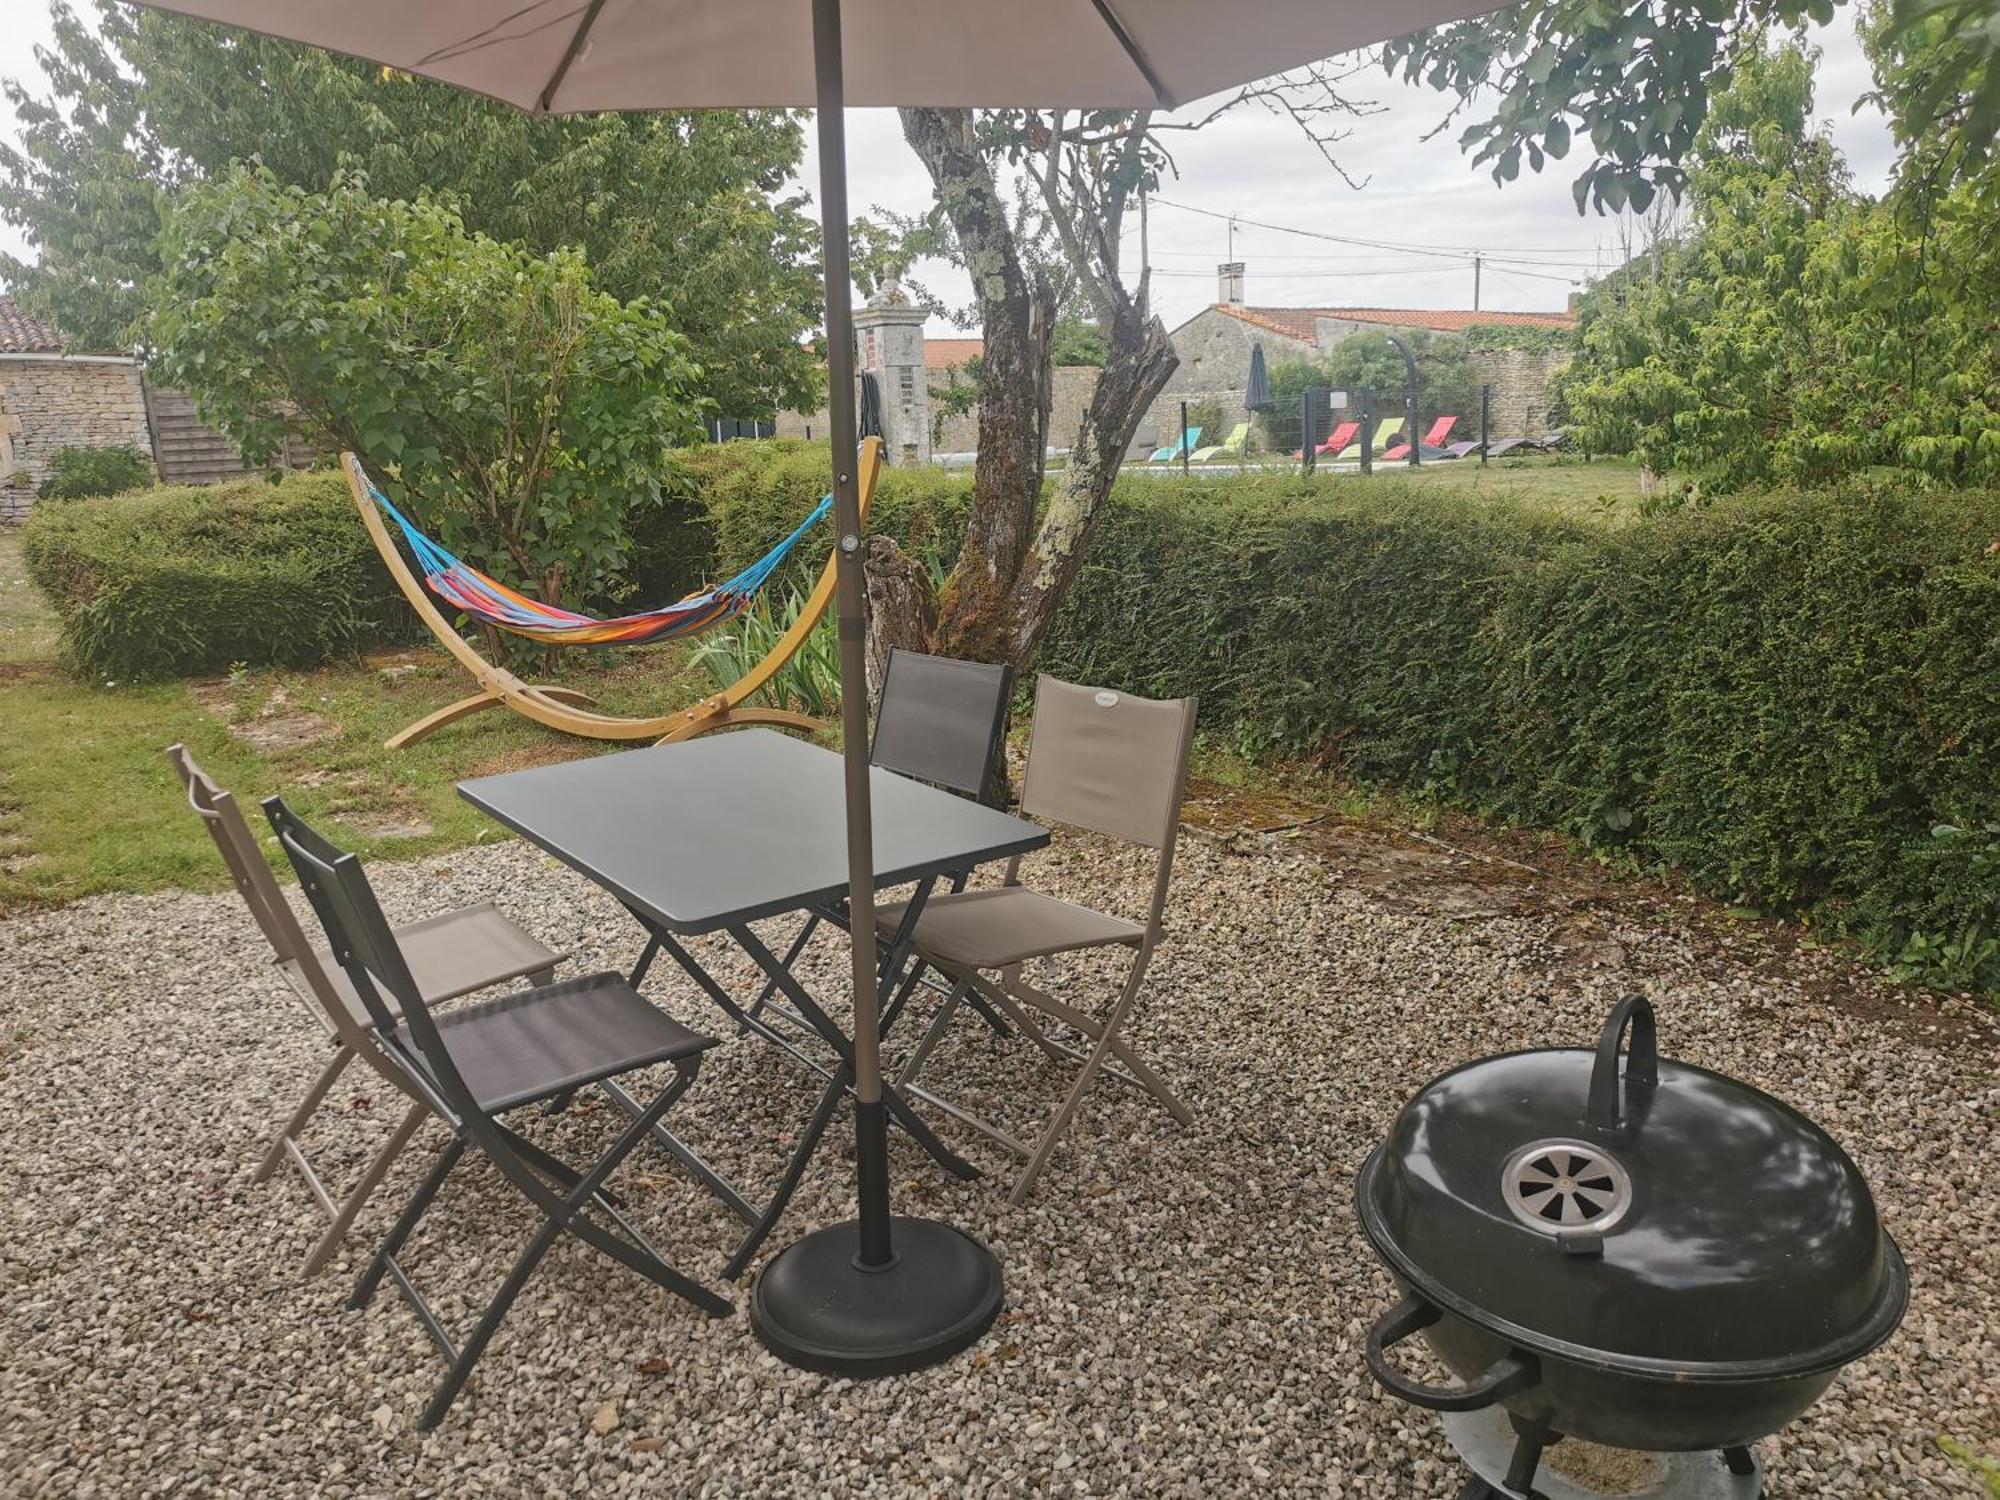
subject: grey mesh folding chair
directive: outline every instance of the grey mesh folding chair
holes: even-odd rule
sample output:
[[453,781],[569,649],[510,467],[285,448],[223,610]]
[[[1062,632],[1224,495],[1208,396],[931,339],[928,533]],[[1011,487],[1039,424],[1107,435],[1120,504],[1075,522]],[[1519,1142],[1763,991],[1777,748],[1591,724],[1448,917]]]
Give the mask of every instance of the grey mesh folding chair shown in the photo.
[[[288,1154],[331,1223],[307,1257],[305,1272],[314,1274],[334,1256],[352,1223],[431,1108],[409,1089],[400,1070],[387,1064],[368,1029],[368,1017],[351,983],[328,952],[308,942],[234,799],[196,763],[182,744],[166,752],[192,807],[209,832],[239,892],[271,948],[276,966],[300,1001],[333,1043],[332,1055],[256,1168],[255,1181],[266,1181]],[[427,1003],[438,1003],[524,977],[537,984],[549,982],[562,959],[487,902],[398,928],[396,934]],[[299,1145],[299,1136],[342,1074],[358,1056],[412,1101],[395,1130],[370,1161],[359,1180],[338,1203]]]
[[[1119,1036],[1135,1004],[1162,929],[1196,713],[1195,699],[1155,700],[1062,682],[1045,674],[1040,680],[1020,809],[1028,815],[1158,850],[1152,893],[1143,923],[1095,911],[1035,891],[1019,883],[1020,858],[1009,862],[1002,885],[931,897],[917,920],[913,943],[919,956],[953,981],[953,989],[901,1069],[895,1086],[942,1109],[1027,1160],[1010,1198],[1016,1205],[1024,1200],[1101,1071],[1151,1092],[1180,1124],[1192,1123],[1191,1112]],[[960,1003],[974,993],[987,999],[1054,1060],[1083,1062],[1074,1084],[1032,1146],[961,1106],[917,1086],[915,1080]],[[1031,984],[1022,972],[1030,960],[1081,950],[1116,947],[1131,949],[1130,968],[1107,1012],[1095,1017]],[[1082,1051],[1050,1035],[1030,1011],[1072,1028],[1091,1045]],[[880,906],[878,921],[892,930],[903,914],[899,903]]]
[[[660,1130],[662,1117],[694,1081],[712,1038],[684,1027],[647,1002],[620,974],[604,972],[465,1004],[433,1017],[357,859],[330,846],[274,797],[264,807],[388,1056],[402,1067],[409,1084],[453,1130],[451,1139],[409,1201],[348,1299],[349,1308],[366,1308],[386,1274],[392,1278],[447,1361],[448,1370],[416,1424],[427,1430],[442,1420],[516,1297],[555,1241],[567,1233],[716,1317],[728,1316],[731,1304],[670,1265],[621,1213],[604,1183],[635,1147]],[[541,1222],[461,1347],[456,1345],[396,1258],[467,1147],[474,1147],[540,1212]],[[664,1063],[673,1075],[651,1104],[638,1109],[608,1150],[583,1172],[502,1124],[500,1116]]]
[[[893,648],[886,668],[870,754],[871,764],[996,807],[1005,801],[1004,743],[1013,683],[1012,666],[965,661]],[[782,961],[787,972],[794,966],[822,918],[810,914]],[[770,981],[749,1009],[753,1017],[770,1006],[773,1013],[794,1020],[772,1003],[775,981]],[[891,1015],[904,1004],[915,985],[924,979],[924,966],[919,962],[892,1003]],[[972,1002],[995,1030],[1005,1035],[1005,1023],[977,997]],[[950,891],[964,890],[970,871],[953,875]]]

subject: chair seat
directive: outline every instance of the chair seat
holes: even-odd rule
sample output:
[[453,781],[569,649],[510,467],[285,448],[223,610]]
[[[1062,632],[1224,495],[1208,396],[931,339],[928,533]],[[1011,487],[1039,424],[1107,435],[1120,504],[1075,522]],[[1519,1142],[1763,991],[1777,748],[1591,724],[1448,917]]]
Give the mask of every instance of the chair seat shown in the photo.
[[[415,983],[427,1004],[438,1004],[493,985],[555,969],[565,956],[550,950],[488,902],[396,927],[395,935]],[[363,1028],[372,1023],[344,968],[322,947],[314,952],[343,1005]],[[395,1010],[394,1000],[377,987],[386,1002]]]
[[[1137,945],[1144,937],[1144,928],[1127,920],[1080,907],[1019,885],[936,895],[924,906],[913,935],[917,948],[927,956],[962,967],[992,969],[1061,952],[1119,944]],[[878,907],[878,925],[893,934],[907,903],[895,903]]]
[[[683,1059],[715,1045],[715,1039],[683,1026],[646,1001],[620,974],[605,972],[479,1001],[432,1017],[459,1074],[484,1112],[495,1113],[563,1093],[630,1069]],[[405,1025],[397,1027],[396,1038],[411,1058],[422,1056]]]

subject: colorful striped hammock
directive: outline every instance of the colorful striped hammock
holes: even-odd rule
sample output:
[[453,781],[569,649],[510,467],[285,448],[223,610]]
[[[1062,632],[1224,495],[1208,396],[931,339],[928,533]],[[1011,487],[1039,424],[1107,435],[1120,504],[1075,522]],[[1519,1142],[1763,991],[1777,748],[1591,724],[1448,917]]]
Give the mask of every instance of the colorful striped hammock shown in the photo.
[[426,583],[440,599],[482,623],[551,645],[633,645],[690,635],[741,614],[803,536],[829,513],[833,496],[825,496],[799,526],[768,553],[725,582],[661,607],[608,619],[572,612],[531,599],[478,571],[426,536],[370,481],[367,490],[378,507],[397,524],[423,572]]

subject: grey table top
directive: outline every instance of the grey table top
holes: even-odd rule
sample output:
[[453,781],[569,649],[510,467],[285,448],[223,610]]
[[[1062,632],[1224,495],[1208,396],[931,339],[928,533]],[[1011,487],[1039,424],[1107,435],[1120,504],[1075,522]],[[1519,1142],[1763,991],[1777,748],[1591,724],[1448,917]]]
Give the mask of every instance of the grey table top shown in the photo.
[[[840,755],[770,730],[748,729],[677,744],[628,751],[461,782],[457,788],[465,799],[615,895],[631,909],[680,934],[697,934],[831,901],[847,890],[843,767]],[[1042,847],[1050,837],[1041,826],[878,768],[871,775],[877,889],[962,869]]]

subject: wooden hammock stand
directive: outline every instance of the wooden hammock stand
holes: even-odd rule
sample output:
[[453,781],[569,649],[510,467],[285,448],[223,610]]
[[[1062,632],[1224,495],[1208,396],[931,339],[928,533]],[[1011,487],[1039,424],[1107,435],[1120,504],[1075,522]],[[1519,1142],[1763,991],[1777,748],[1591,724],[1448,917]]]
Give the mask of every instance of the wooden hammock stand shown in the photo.
[[[533,685],[488,660],[450,624],[421,579],[406,562],[368,490],[368,482],[356,456],[349,451],[340,456],[356,507],[391,577],[424,624],[480,687],[478,692],[420,718],[384,742],[387,748],[400,749],[475,713],[504,706],[544,726],[581,737],[620,741],[652,740],[661,744],[689,739],[721,729],[760,724],[813,733],[827,726],[799,712],[745,705],[799,650],[834,599],[837,559],[831,552],[796,620],[769,652],[736,683],[684,710],[640,719],[591,711],[595,700],[578,690],[557,685]],[[861,516],[867,516],[882,461],[881,439],[865,439],[859,457],[858,487]]]

